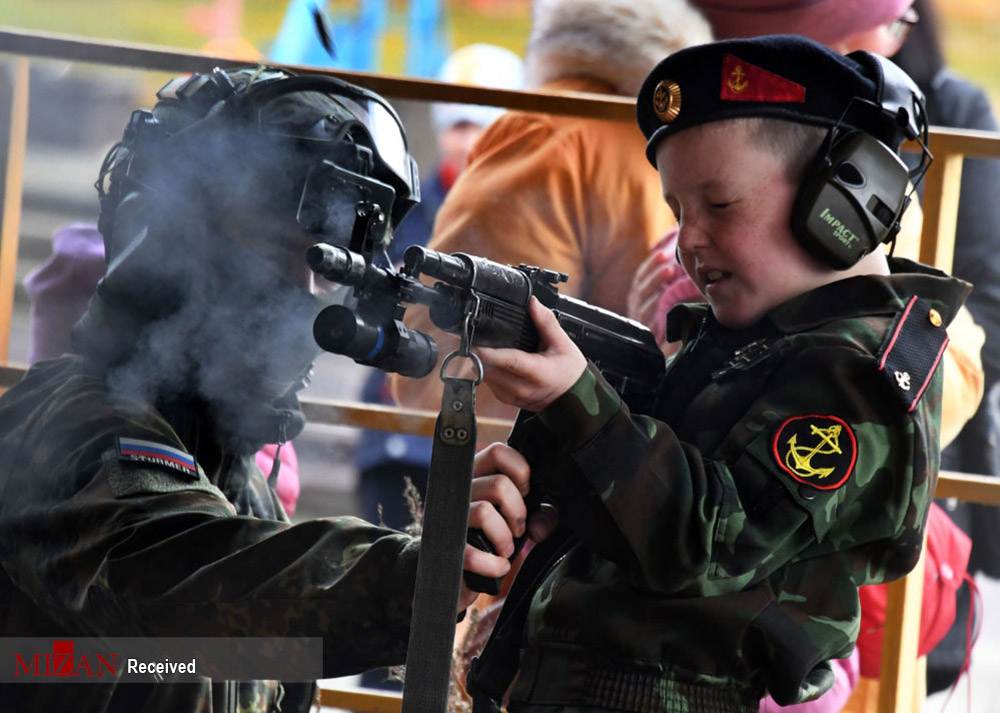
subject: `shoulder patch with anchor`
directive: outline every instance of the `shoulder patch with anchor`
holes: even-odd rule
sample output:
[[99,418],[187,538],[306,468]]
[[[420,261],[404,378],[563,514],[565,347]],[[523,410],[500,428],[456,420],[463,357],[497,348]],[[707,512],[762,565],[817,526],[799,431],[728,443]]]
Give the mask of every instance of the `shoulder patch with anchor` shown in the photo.
[[857,458],[857,441],[852,429],[842,418],[828,415],[801,415],[788,418],[778,427],[772,442],[772,454],[778,466],[797,481],[820,490],[830,490],[838,488],[846,482],[853,471]]
[[909,412],[913,411],[935,372],[949,341],[942,317],[939,312],[914,295],[896,318],[890,329],[878,355],[878,369],[884,374],[892,389],[902,401]]
[[195,480],[199,479],[194,457],[182,450],[162,443],[141,439],[125,437],[118,437],[117,442],[119,460],[159,465],[179,472]]

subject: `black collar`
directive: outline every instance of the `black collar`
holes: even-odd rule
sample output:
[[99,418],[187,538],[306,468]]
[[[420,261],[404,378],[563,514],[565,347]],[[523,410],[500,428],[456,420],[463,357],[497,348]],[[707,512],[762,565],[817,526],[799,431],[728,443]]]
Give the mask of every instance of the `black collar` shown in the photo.
[[[934,268],[904,258],[889,258],[890,275],[865,275],[852,277],[827,284],[793,298],[772,309],[756,324],[742,331],[758,331],[760,327],[771,327],[782,335],[808,331],[833,320],[880,315],[891,315],[904,308],[910,297],[915,294],[939,311],[946,325],[950,323],[972,288],[970,284]],[[714,323],[709,306],[703,303],[681,303],[670,310],[667,325],[667,338],[671,341],[686,338],[695,326],[708,320]]]

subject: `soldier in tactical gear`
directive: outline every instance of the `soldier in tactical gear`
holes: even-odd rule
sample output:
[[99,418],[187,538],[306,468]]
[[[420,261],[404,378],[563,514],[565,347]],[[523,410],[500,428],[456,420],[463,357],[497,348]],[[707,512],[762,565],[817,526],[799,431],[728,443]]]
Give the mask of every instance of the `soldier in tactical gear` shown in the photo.
[[[419,541],[353,518],[327,519],[292,526],[252,458],[261,444],[287,442],[305,423],[295,394],[305,385],[318,350],[311,336],[312,319],[323,304],[325,292],[306,265],[304,253],[315,242],[345,243],[351,233],[357,201],[377,203],[390,231],[420,198],[416,171],[399,118],[380,96],[332,78],[258,67],[174,79],[160,91],[153,111],[137,111],[103,164],[98,184],[108,267],[87,312],[73,331],[74,354],[38,364],[0,400],[0,609],[6,636],[81,637],[323,636],[323,675],[331,677],[404,661]],[[117,685],[114,679],[84,685],[0,684],[6,710],[144,711],[305,710],[313,698],[314,684],[187,682],[153,680]],[[484,528],[500,555],[511,554],[514,535],[523,531],[526,464],[514,451],[498,445],[477,457],[470,524]],[[505,559],[469,548],[465,568],[487,576],[500,576],[510,567]]]

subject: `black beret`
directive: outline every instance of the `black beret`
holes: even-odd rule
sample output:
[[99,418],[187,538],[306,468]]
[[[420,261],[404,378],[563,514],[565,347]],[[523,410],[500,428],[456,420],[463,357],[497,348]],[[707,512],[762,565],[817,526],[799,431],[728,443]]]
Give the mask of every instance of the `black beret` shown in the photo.
[[[886,59],[861,51],[844,56],[802,36],[792,35],[773,35],[744,39],[725,40],[683,49],[662,60],[645,79],[637,98],[637,121],[647,141],[646,156],[655,167],[655,153],[660,141],[678,131],[709,122],[742,117],[766,117],[830,128],[843,118],[845,125],[868,132],[895,150],[905,137],[916,132],[922,118],[922,95],[908,76]],[[855,97],[865,101],[851,103]],[[849,104],[852,112],[844,116]]]

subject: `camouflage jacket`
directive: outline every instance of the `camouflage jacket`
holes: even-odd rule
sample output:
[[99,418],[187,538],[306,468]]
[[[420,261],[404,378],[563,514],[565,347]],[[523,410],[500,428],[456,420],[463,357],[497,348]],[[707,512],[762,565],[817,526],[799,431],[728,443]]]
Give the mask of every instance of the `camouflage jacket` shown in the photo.
[[[413,538],[351,518],[330,518],[292,526],[249,455],[228,454],[207,439],[194,411],[183,422],[191,426],[182,438],[152,406],[112,394],[81,357],[65,357],[37,365],[0,399],[0,612],[7,637],[323,637],[323,676],[334,676],[404,662],[418,548]],[[170,712],[271,711],[305,710],[312,699],[313,683],[282,686],[277,682],[115,683],[11,684],[0,686],[5,710]],[[128,439],[139,439],[194,456],[195,466],[178,468],[128,456]]]
[[854,277],[819,288],[777,307],[752,328],[731,331],[718,325],[705,305],[681,305],[670,314],[669,330],[686,341],[660,385],[654,418],[631,414],[592,365],[566,394],[528,421],[526,450],[536,479],[580,542],[552,571],[533,598],[511,710],[531,710],[538,703],[625,711],[753,711],[766,689],[782,705],[811,698],[826,690],[834,679],[828,659],[849,656],[859,627],[858,586],[902,577],[918,560],[925,518],[937,478],[941,377],[936,365],[946,341],[945,327],[970,291],[967,284],[913,262],[892,260],[894,275]]

